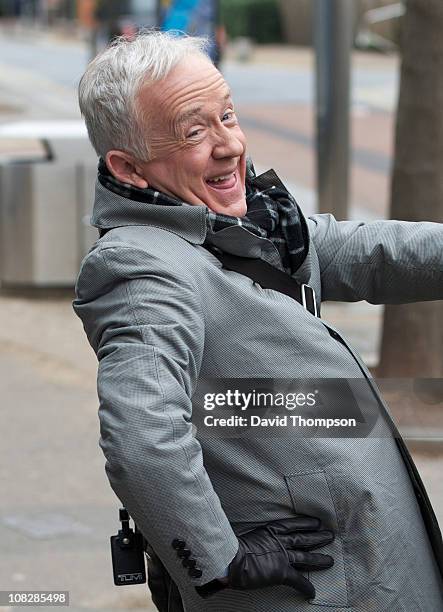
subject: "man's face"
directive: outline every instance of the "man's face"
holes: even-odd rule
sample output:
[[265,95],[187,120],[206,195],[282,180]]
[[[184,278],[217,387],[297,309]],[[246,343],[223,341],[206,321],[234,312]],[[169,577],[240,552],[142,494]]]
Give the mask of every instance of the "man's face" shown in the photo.
[[220,73],[209,61],[192,54],[176,66],[166,78],[152,86],[148,86],[141,90],[137,101],[142,114],[145,107],[151,109],[144,115],[150,126],[148,137],[152,153],[151,161],[140,163],[143,175],[150,187],[177,197],[190,204],[207,206],[215,212],[240,217],[246,215],[245,186],[246,163],[245,158],[246,139],[238,124],[228,86]]

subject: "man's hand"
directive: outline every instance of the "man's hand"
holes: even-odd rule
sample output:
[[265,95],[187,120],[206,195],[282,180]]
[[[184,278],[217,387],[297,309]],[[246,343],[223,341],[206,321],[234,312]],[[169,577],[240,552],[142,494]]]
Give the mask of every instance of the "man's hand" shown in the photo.
[[320,530],[321,523],[318,518],[300,515],[295,518],[286,519],[272,522],[264,526],[239,536],[239,550],[229,567],[228,580],[228,587],[240,589],[252,589],[275,585],[285,585],[293,587],[308,599],[315,598],[315,589],[311,582],[299,572],[304,571],[313,571],[331,568],[334,562],[333,558],[328,555],[308,552],[332,542],[335,534],[327,530]]
[[293,518],[274,521],[238,536],[239,548],[228,569],[228,576],[218,588],[205,589],[206,585],[197,589],[202,596],[209,595],[223,586],[235,589],[254,589],[277,585],[291,586],[307,599],[314,599],[315,589],[311,582],[300,573],[327,569],[333,566],[334,560],[330,555],[308,552],[322,547],[333,541],[334,533],[328,530],[321,530],[321,522],[318,518],[302,515]]

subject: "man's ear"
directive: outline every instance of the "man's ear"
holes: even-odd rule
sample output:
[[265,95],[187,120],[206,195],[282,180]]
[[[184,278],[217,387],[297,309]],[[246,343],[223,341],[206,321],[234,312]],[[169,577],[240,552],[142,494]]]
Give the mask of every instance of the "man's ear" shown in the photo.
[[130,155],[122,151],[116,150],[111,150],[106,155],[105,161],[108,169],[116,179],[123,183],[133,185],[139,188],[148,188],[148,182],[143,177],[141,173],[142,171],[139,165]]

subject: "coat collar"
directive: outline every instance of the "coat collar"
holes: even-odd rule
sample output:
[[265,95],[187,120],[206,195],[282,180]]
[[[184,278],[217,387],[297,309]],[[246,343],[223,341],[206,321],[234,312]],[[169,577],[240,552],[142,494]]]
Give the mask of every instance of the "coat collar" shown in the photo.
[[158,227],[175,233],[190,242],[198,245],[203,244],[206,238],[208,223],[207,225],[208,208],[204,206],[194,206],[187,204],[179,206],[172,206],[146,203],[127,198],[110,191],[97,180],[95,190],[95,201],[90,224],[99,229],[108,229],[125,226],[138,226],[142,225]]
[[[192,205],[173,199],[167,204],[150,203],[126,197],[108,189],[97,179],[95,189],[95,201],[90,224],[98,229],[108,230],[114,228],[128,226],[147,226],[156,227],[174,233],[192,244],[201,245],[206,241],[232,254],[247,257],[262,258],[278,268],[283,270],[280,257],[274,244],[267,238],[257,236],[241,225],[235,225],[213,233],[210,218],[210,210],[205,206]],[[275,180],[280,181],[272,171],[256,177],[252,166],[253,177],[251,177],[252,183],[262,189],[267,186],[270,179],[274,185]],[[306,257],[305,262],[294,276],[301,282],[306,282],[310,275],[310,258]],[[301,210],[302,223],[306,224]]]
[[[128,186],[114,179],[107,168],[104,160],[100,157],[98,165],[98,175],[95,188],[95,199],[93,211],[91,218],[91,225],[101,230],[108,230],[117,227],[143,225],[161,228],[173,232],[189,242],[199,245],[203,244],[209,235],[213,234],[211,212],[206,206],[197,206],[188,204],[174,197],[152,190],[146,191],[132,186]],[[261,177],[256,177],[255,170],[251,159],[247,157],[246,172],[248,186],[258,180],[259,187]],[[225,237],[230,237],[232,232],[227,232]],[[243,227],[244,232],[250,233]]]
[[153,204],[139,201],[118,195],[105,187],[97,180],[95,190],[95,200],[93,212],[91,219],[91,225],[104,230],[125,226],[146,226],[157,227],[172,232],[191,243],[197,245],[202,245],[206,240],[232,254],[248,257],[262,257],[282,270],[281,262],[277,250],[270,240],[254,235],[242,226],[233,226],[214,233],[210,230],[209,209],[205,206],[195,206],[183,203],[181,206]]

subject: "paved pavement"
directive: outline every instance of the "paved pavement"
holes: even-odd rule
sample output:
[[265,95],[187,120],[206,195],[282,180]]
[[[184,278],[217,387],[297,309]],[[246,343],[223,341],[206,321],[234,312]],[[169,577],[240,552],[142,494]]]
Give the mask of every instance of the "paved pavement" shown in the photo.
[[109,538],[118,528],[118,502],[108,484],[104,470],[104,458],[98,446],[98,425],[95,383],[96,369],[95,358],[85,339],[79,320],[72,313],[70,297],[60,296],[47,298],[8,297],[3,295],[0,299],[0,309],[3,321],[7,321],[0,333],[0,380],[2,436],[0,455],[0,479],[3,493],[0,497],[0,537],[2,553],[0,557],[0,589],[61,589],[70,591],[71,606],[78,609],[129,610],[140,608],[151,609],[146,585],[127,587],[113,587],[110,558]]
[[[82,329],[71,308],[71,296],[65,292],[19,294],[0,290],[0,309],[3,325],[0,330],[0,415],[3,435],[0,450],[0,481],[6,494],[0,496],[0,589],[70,589],[72,610],[121,610],[150,609],[146,586],[116,588],[112,584],[108,537],[117,530],[117,502],[104,474],[104,459],[98,445],[97,403],[95,386],[96,362]],[[233,88],[251,152],[260,170],[273,165],[308,212],[315,212],[312,89],[312,56],[307,50],[273,48],[257,49],[250,65],[238,64],[232,52],[223,67]],[[28,37],[0,34],[0,125],[15,120],[58,118],[69,119],[79,118],[73,87],[87,59],[87,51],[82,43],[43,33]],[[352,216],[367,218],[382,217],[387,210],[397,59],[356,53],[353,116],[353,135]],[[377,362],[382,308],[365,304],[326,304],[322,315],[342,330],[371,366]],[[443,517],[443,493],[440,474],[443,466],[442,442],[409,443],[441,521]],[[404,411],[404,397],[388,388],[393,408],[405,429],[419,425],[422,431],[443,430],[441,411],[426,407],[419,420],[413,406]]]

